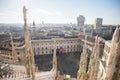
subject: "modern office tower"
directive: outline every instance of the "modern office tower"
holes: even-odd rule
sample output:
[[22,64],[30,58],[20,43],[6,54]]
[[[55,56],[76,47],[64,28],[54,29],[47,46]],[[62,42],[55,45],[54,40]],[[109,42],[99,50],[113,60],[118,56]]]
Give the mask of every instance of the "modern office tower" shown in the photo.
[[102,26],[103,18],[96,18],[95,21],[94,25],[94,29],[100,29]]
[[81,32],[82,30],[83,32],[84,27],[85,17],[83,15],[79,15],[77,18],[77,26]]

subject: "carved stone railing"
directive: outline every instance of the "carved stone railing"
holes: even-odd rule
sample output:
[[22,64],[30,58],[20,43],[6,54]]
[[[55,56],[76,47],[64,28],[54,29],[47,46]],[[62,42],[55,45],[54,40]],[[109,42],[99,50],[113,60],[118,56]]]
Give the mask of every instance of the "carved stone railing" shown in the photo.
[[31,76],[30,76],[26,74],[14,74],[12,75],[3,75],[1,79],[0,77],[0,80],[31,80]]
[[[38,80],[55,80],[56,74],[56,70],[51,69],[53,70],[45,72],[36,72],[35,75],[36,75],[35,79]],[[7,75],[3,75],[1,79],[0,77],[0,80],[32,80],[32,77],[24,73],[23,74],[19,73],[20,74]]]

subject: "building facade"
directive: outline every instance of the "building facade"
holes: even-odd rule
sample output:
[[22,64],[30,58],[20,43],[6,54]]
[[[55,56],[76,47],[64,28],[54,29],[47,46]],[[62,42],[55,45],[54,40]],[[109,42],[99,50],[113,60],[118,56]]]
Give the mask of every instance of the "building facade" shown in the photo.
[[81,51],[80,50],[80,39],[79,38],[53,38],[52,39],[34,40],[31,41],[34,54],[37,55],[52,54],[53,52],[54,46],[53,48],[54,40],[55,39],[56,41],[56,48],[57,52],[62,53],[77,52]]

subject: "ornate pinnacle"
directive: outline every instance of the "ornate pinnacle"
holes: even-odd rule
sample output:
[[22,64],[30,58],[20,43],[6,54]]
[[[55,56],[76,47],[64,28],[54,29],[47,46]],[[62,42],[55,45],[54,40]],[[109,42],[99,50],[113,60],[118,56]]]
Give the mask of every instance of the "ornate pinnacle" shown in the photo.
[[35,21],[33,21],[33,27],[35,27]]

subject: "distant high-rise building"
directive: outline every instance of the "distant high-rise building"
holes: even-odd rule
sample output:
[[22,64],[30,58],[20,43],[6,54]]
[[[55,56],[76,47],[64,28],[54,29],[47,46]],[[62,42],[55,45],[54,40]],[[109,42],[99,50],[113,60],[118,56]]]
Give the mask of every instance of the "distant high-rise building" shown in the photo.
[[95,20],[94,29],[100,29],[102,26],[103,18],[96,18]]
[[80,31],[83,31],[84,26],[85,18],[83,15],[79,15],[77,18],[77,26],[78,26]]

